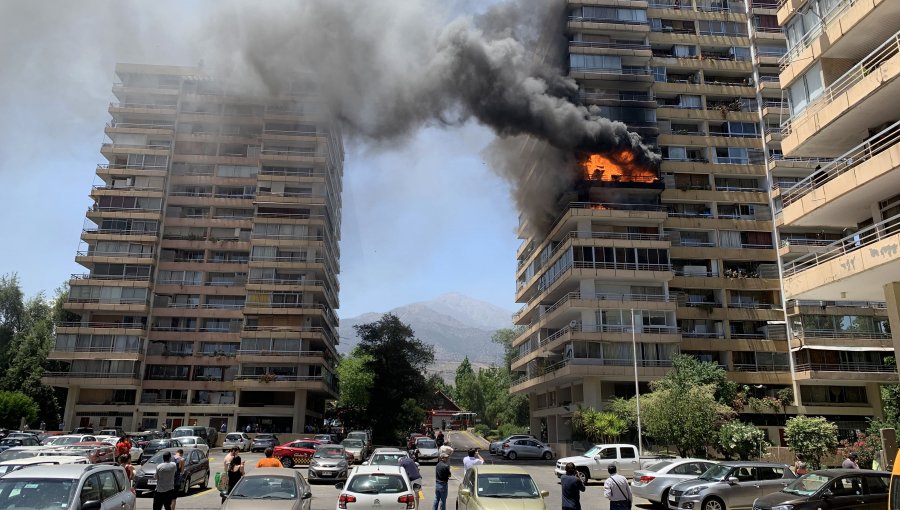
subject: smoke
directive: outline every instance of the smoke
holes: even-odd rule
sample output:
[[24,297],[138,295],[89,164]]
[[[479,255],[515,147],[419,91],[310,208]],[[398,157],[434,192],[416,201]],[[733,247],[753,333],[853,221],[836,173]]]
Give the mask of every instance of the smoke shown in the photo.
[[[652,164],[657,157],[624,124],[597,117],[579,103],[576,83],[560,74],[556,50],[562,31],[562,6],[551,0],[527,0],[499,3],[480,15],[453,17],[436,2],[417,0],[309,0],[301,2],[267,2],[241,5],[212,19],[206,40],[213,73],[237,78],[248,90],[280,93],[301,69],[316,81],[325,102],[348,134],[376,144],[401,143],[425,125],[456,126],[472,119],[492,129],[499,137],[486,154],[494,170],[510,182],[519,210],[538,233],[546,228],[558,197],[575,179],[570,161],[573,150],[600,152],[630,149],[642,163]],[[536,137],[540,142],[523,143],[522,136]]]

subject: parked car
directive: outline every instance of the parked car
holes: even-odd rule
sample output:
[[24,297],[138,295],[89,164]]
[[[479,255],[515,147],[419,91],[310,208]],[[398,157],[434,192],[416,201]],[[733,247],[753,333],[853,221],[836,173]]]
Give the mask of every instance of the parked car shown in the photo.
[[206,441],[204,438],[197,436],[183,436],[178,438],[178,441],[184,449],[198,449],[202,451],[206,455],[208,455],[210,449],[210,445]]
[[49,446],[21,446],[19,447],[12,447],[0,453],[0,461],[4,461],[15,460],[24,458],[35,457],[39,451],[53,449]]
[[99,441],[91,441],[72,444],[63,446],[58,450],[83,452],[89,459],[91,463],[115,463],[115,447]]
[[25,446],[40,446],[40,443],[35,436],[27,435],[24,435],[15,437],[9,436],[1,440],[0,441],[0,452],[1,452],[12,447]]
[[417,462],[424,463],[429,462],[433,462],[437,463],[439,458],[439,448],[435,440],[427,437],[421,437],[416,440],[413,456]]
[[744,462],[724,462],[709,469],[695,480],[678,483],[670,488],[667,502],[670,509],[720,510],[729,509],[751,508],[757,498],[783,489],[796,478],[790,468],[786,464],[742,461]]
[[336,508],[338,510],[350,509],[355,510],[413,510],[417,508],[418,502],[416,490],[410,482],[404,469],[399,466],[359,466],[352,469],[347,481],[338,483],[335,487],[341,489]]
[[411,452],[415,450],[415,443],[418,438],[423,437],[428,437],[424,434],[418,433],[411,433],[407,440],[407,450]]
[[135,433],[128,435],[133,444],[141,448],[143,448],[151,441],[155,439],[161,439],[163,438],[161,433],[147,432],[143,432],[139,433]]
[[502,456],[510,460],[515,460],[518,458],[539,458],[549,460],[553,458],[553,451],[549,446],[534,439],[514,439],[503,444],[501,451]]
[[317,434],[312,438],[317,441],[323,444],[338,444],[337,435],[335,434]]
[[221,493],[223,497],[227,496],[220,510],[258,510],[262,508],[277,510],[310,510],[312,499],[311,488],[299,471],[274,468],[260,468],[246,473],[235,486],[229,494]]
[[76,427],[69,433],[72,435],[79,435],[77,434],[86,435],[94,435],[94,431],[93,427]]
[[218,438],[218,432],[214,427],[194,426],[183,426],[177,428],[172,432],[171,437],[172,438],[190,437],[195,436],[204,438],[209,445],[215,445]]
[[575,456],[558,459],[555,471],[557,478],[565,474],[565,465],[571,461],[576,467],[576,473],[585,485],[590,479],[602,480],[608,477],[608,465],[613,464],[617,465],[618,473],[628,478],[632,477],[635,471],[648,467],[662,460],[674,459],[674,456],[649,456],[639,457],[637,447],[625,444],[596,444],[580,456]]
[[290,468],[296,465],[304,465],[309,463],[317,448],[321,443],[314,440],[297,440],[281,445],[275,447],[273,456],[281,461],[283,467]]
[[[183,493],[187,493],[192,486],[197,485],[204,489],[208,486],[210,475],[210,469],[208,457],[202,451],[196,449],[185,451],[184,471],[182,485],[176,489]],[[136,492],[149,492],[155,490],[157,482],[155,478],[157,465],[162,463],[163,454],[168,451],[174,457],[178,448],[167,448],[157,452],[135,471],[134,484]]]
[[356,438],[347,438],[342,441],[341,444],[347,451],[353,455],[353,461],[358,462],[364,461],[367,457],[367,448],[365,443],[362,439]]
[[178,448],[182,446],[178,440],[174,439],[156,439],[149,442],[143,449],[143,454],[139,463],[143,463],[157,453],[158,451],[169,448]]
[[408,457],[407,453],[401,450],[394,448],[377,448],[372,452],[367,461],[364,462],[365,465],[390,465],[394,466],[399,465],[399,461],[404,458]]
[[[132,446],[129,451],[130,456],[133,462],[137,463],[143,454],[143,449],[139,446],[132,440]],[[120,438],[113,436],[96,436],[97,440],[106,444],[110,445],[114,447],[118,442]]]
[[532,436],[525,434],[518,434],[516,435],[511,435],[503,439],[498,441],[494,441],[489,444],[489,453],[492,454],[500,455],[503,444],[510,441],[514,439],[537,439]]
[[546,510],[547,504],[545,500],[549,495],[548,491],[539,490],[531,475],[523,469],[515,466],[489,465],[475,465],[467,471],[459,487],[456,508],[460,510],[507,510],[514,507],[509,501],[515,501],[514,508],[522,510]]
[[308,477],[309,482],[320,480],[346,480],[351,462],[347,458],[347,453],[343,446],[334,444],[324,444],[317,447],[309,464]]
[[94,435],[106,435],[115,436],[120,438],[126,435],[125,430],[121,427],[115,427],[109,428],[102,429]]
[[665,506],[668,498],[668,491],[674,485],[681,482],[696,479],[709,469],[717,464],[717,462],[707,460],[691,458],[661,461],[645,469],[635,471],[631,485],[634,496],[648,500],[653,504]]
[[66,435],[59,435],[50,437],[44,440],[41,444],[46,445],[50,445],[56,447],[83,442],[91,442],[97,440],[93,434],[70,434]]
[[368,431],[362,431],[356,430],[358,431],[352,431],[346,435],[345,439],[359,439],[363,441],[365,446],[367,450],[371,448],[371,437]]
[[229,452],[232,448],[237,447],[242,451],[249,451],[252,440],[249,435],[243,432],[233,432],[227,434],[223,441],[223,452]]
[[86,456],[78,455],[75,456],[31,457],[0,462],[0,476],[4,475],[17,470],[42,465],[77,464],[90,464]]
[[890,473],[882,471],[835,469],[812,471],[795,480],[782,490],[761,497],[753,503],[753,509],[766,510],[773,510],[777,508],[796,510],[815,510],[822,509],[837,510],[852,509],[871,510],[887,508],[888,492],[890,484]]
[[0,478],[0,508],[12,508],[124,510],[135,510],[136,496],[132,491],[123,468],[118,466],[83,464],[64,464],[58,465],[37,466],[12,472]]
[[251,452],[262,451],[269,447],[273,448],[279,443],[278,438],[273,434],[262,433],[258,434],[252,439],[250,449]]

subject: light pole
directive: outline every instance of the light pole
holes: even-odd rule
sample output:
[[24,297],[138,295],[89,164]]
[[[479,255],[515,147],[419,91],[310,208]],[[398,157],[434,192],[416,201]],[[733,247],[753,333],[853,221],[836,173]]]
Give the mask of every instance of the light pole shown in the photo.
[[642,437],[640,403],[637,357],[636,333],[634,313],[634,309],[631,309],[632,336],[633,352],[634,377],[636,396],[636,419],[638,438],[639,457],[643,454],[642,447]]

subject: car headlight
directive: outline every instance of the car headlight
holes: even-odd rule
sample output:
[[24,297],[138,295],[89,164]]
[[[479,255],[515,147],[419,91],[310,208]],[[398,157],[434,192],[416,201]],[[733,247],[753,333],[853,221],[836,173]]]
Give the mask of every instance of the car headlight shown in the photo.
[[699,495],[701,491],[705,489],[707,487],[703,487],[701,486],[699,487],[695,487],[691,488],[684,492],[683,496],[694,496]]
[[139,477],[145,476],[144,475],[144,471],[140,468],[136,470],[135,475]]
[[346,460],[343,460],[338,463],[338,467],[345,468],[346,468],[348,464],[347,464]]
[[318,467],[319,464],[318,461],[314,460],[311,460],[309,464],[310,467]]
[[778,505],[771,507],[771,510],[793,510],[793,505],[786,504],[784,505]]

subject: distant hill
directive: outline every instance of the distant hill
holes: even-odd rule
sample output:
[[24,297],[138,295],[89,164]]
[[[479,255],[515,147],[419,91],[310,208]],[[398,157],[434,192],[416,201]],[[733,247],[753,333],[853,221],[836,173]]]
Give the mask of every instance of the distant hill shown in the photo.
[[[443,375],[445,379],[451,380],[456,367],[466,355],[475,366],[485,366],[499,363],[502,357],[502,347],[490,341],[492,334],[498,329],[512,327],[511,312],[486,302],[455,293],[447,293],[433,300],[414,303],[396,308],[389,311],[411,326],[418,338],[435,346],[435,365],[433,369]],[[355,317],[341,319],[339,331],[340,337],[339,352],[349,353],[359,341],[352,326],[377,321],[384,313],[369,312]]]

